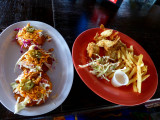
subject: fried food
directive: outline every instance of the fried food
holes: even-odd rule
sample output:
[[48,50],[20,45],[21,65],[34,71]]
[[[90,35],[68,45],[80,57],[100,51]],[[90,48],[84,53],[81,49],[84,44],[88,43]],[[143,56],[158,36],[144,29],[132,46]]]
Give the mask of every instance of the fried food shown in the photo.
[[143,55],[141,54],[138,56],[134,54],[134,51],[133,46],[129,46],[131,47],[129,48],[123,46],[118,52],[119,56],[118,54],[118,60],[122,60],[124,65],[127,68],[125,69],[129,69],[129,71],[124,71],[128,76],[129,77],[129,81],[128,85],[133,84],[133,91],[136,92],[141,93],[142,86],[142,82],[148,78],[151,75],[147,74],[147,67],[148,66],[144,65],[143,59]]
[[[125,47],[126,47],[125,43],[124,45],[119,39],[116,44],[112,47],[110,47],[108,51],[105,51],[105,55],[108,56],[112,57],[110,58],[117,60],[115,61],[119,60],[121,60],[117,58],[122,56],[118,56],[118,52],[122,46]],[[120,54],[119,53],[119,55],[120,55]]]
[[56,60],[52,54],[51,52],[55,50],[52,48],[47,51],[43,50],[40,46],[44,43],[46,39],[51,39],[50,36],[46,35],[45,38],[41,30],[36,29],[28,23],[23,29],[19,28],[15,29],[15,31],[19,31],[16,37],[17,41],[17,42],[21,47],[21,53],[22,51],[23,53],[22,48],[26,48],[28,49],[18,60],[15,66],[16,69],[17,64],[23,72],[19,75],[15,81],[16,82],[11,83],[11,86],[13,90],[14,96],[17,101],[15,105],[15,112],[13,113],[17,113],[23,109],[27,106],[33,106],[43,104],[47,100],[49,96],[52,91],[52,84],[49,77],[46,73],[49,69],[52,70],[52,61]]
[[52,62],[53,58],[51,56],[49,52],[45,51],[39,47],[35,45],[31,45],[33,46],[30,46],[28,51],[22,55],[20,59],[18,60],[16,65],[19,65],[22,70],[27,69],[33,72],[40,71],[46,72],[47,71],[50,69],[51,69]]
[[97,46],[101,47],[105,47],[104,48],[107,52],[109,49],[110,48],[115,45],[118,41],[120,39],[113,40],[115,41],[106,40],[102,39],[101,41],[98,41]]
[[100,50],[98,46],[93,42],[90,42],[87,47],[87,52],[90,58],[91,58],[93,54],[99,54],[99,50]]
[[113,30],[112,29],[108,29],[108,30],[103,31],[100,35],[104,37],[109,37],[113,32]]
[[[91,66],[92,69],[94,69],[90,71],[91,73],[97,75],[97,77],[100,77],[107,80],[108,82],[110,78],[111,80],[116,70],[121,70],[126,73],[129,79],[129,81],[128,85],[133,84],[133,91],[136,92],[141,93],[142,86],[142,82],[148,78],[151,75],[147,74],[147,65],[144,64],[143,59],[143,54],[137,55],[134,54],[134,49],[132,45],[128,48],[120,39],[119,32],[116,32],[111,29],[106,29],[103,24],[99,27],[103,30],[101,33],[96,33],[96,34],[93,39],[93,42],[91,42],[88,44],[87,51],[88,55],[91,59],[91,61],[85,65],[80,65],[80,67],[84,67]],[[99,56],[99,49],[102,48],[104,49],[105,56]],[[92,55],[95,54],[99,57],[95,59],[94,59]],[[111,59],[108,61],[106,61],[103,59],[107,57]],[[118,63],[113,67],[112,65],[111,69],[109,66],[116,63]]]
[[142,75],[141,68],[143,64],[144,66],[142,59],[143,59],[143,55],[141,54],[140,53],[139,58],[137,64],[137,88],[139,93],[141,93],[141,89],[142,79]]
[[[43,104],[48,99],[49,95],[52,91],[52,82],[51,84],[50,79],[46,73],[42,72],[30,72],[26,70],[24,70],[17,78],[15,83],[12,83],[13,90],[14,96],[17,101],[17,103],[16,107],[15,107],[17,111],[14,112],[16,112],[20,110],[19,106],[33,106]],[[25,103],[23,102],[26,101]]]
[[28,50],[29,46],[34,45],[43,45],[45,41],[46,40],[44,34],[43,36],[42,30],[39,30],[35,28],[32,26],[31,27],[29,22],[24,28],[20,29],[16,37],[17,41],[17,42],[21,47],[22,48],[27,48]]

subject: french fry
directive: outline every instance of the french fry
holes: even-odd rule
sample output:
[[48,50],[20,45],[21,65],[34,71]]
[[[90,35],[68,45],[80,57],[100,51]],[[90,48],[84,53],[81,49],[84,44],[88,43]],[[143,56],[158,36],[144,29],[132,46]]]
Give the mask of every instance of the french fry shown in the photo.
[[145,76],[147,73],[147,71],[142,71],[142,76]]
[[140,66],[137,66],[137,88],[139,93],[141,93],[141,89],[142,79],[141,74],[141,70]]
[[130,82],[126,85],[131,85],[129,84],[133,83],[137,81],[137,75],[136,75],[134,76],[133,77],[133,78],[128,81]]
[[137,85],[138,93],[141,93],[141,88],[142,80],[141,67],[143,66],[141,66],[143,63],[142,58],[143,60],[143,55],[141,54],[140,53],[139,58],[137,64]]
[[120,38],[118,35],[112,40],[114,40],[118,41]]
[[128,61],[125,57],[125,56],[126,55],[122,54],[122,58],[125,62],[127,65],[127,66],[132,67]]
[[118,60],[122,59],[121,58],[121,53],[119,49],[117,54],[118,56]]
[[147,70],[148,66],[144,65],[143,67],[142,65],[142,70],[143,72],[147,72]]
[[135,73],[136,75],[137,70],[136,65],[132,70],[128,77],[129,77],[130,80]]
[[118,61],[120,66],[123,62],[122,61],[122,60],[123,59],[119,59]]
[[131,65],[134,64],[132,60],[132,56],[130,52],[128,54],[128,50],[126,53],[127,53],[127,56],[126,54],[128,61]]
[[134,60],[138,62],[139,57],[135,55],[133,55],[134,59]]
[[[130,79],[128,84],[127,85],[127,86],[137,81],[137,76],[135,76],[131,79]],[[150,75],[149,73],[148,75],[142,76],[142,82],[144,82]]]
[[150,75],[149,73],[148,75],[142,76],[142,82],[146,80]]
[[[143,81],[147,79],[150,75],[146,75],[147,73],[147,69],[148,69],[146,65],[145,66],[143,62],[142,58],[143,60],[143,56],[142,54],[138,56],[136,55],[134,55],[134,51],[133,46],[130,46],[130,48],[121,47],[117,52],[117,56],[118,60],[120,63],[120,65],[115,69],[121,69],[125,67],[127,68],[121,71],[125,72],[128,76],[129,77],[129,81],[128,85],[133,84],[133,91],[136,92],[141,93],[141,86],[143,85],[141,85]],[[113,73],[108,76],[111,78],[112,78],[114,74],[115,73]]]
[[133,45],[131,45],[129,49],[128,47],[128,51],[133,55],[134,51],[133,53]]
[[125,66],[123,62],[119,63],[121,64],[115,69],[123,69]]
[[147,68],[149,68],[145,65],[141,67],[142,76],[145,76],[147,73]]
[[133,55],[130,55],[130,58],[135,65],[136,65],[138,60],[137,61],[137,57],[136,59]]
[[112,78],[113,78],[114,73],[112,73],[108,76],[110,80]]
[[127,73],[126,71],[127,76],[129,76],[130,72],[129,70]]
[[126,59],[125,58],[126,65],[131,68],[132,68],[132,66],[128,60]]
[[138,92],[137,85],[137,83],[135,81],[133,84],[133,90],[134,92]]
[[107,72],[106,75],[107,76],[111,75],[113,72]]
[[126,73],[130,71],[130,68],[128,67],[125,68],[127,69],[121,70]]
[[124,47],[121,47],[121,51],[122,53],[125,57],[126,59],[126,52]]

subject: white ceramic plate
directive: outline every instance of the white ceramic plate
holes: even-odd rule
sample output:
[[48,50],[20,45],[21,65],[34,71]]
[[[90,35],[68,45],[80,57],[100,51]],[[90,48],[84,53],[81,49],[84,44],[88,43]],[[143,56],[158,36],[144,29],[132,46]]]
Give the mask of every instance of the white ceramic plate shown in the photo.
[[[57,63],[55,64],[53,72],[49,71],[47,72],[53,85],[52,93],[49,98],[46,102],[45,104],[39,106],[27,107],[23,110],[18,113],[19,115],[30,116],[40,115],[51,111],[55,109],[59,106],[61,105],[68,95],[70,91],[72,85],[73,79],[73,66],[71,54],[68,46],[64,39],[56,29],[45,23],[40,22],[36,21],[22,21],[17,23],[13,24],[8,27],[1,33],[0,38],[0,102],[9,110],[13,112],[14,112],[14,108],[16,101],[14,98],[14,94],[12,92],[12,88],[10,87],[10,83],[14,81],[16,77],[20,74],[21,70],[17,70],[15,74],[14,72],[14,68],[15,64],[18,59],[22,54],[20,52],[20,46],[16,44],[18,43],[12,41],[15,39],[16,32],[13,30],[16,28],[20,28],[24,27],[28,23],[37,28],[40,29],[44,30],[44,32],[49,34],[52,38],[52,42],[47,42],[41,47],[47,50],[50,48],[54,48],[54,53],[56,60],[57,58]],[[57,97],[53,97],[56,96],[57,94]]]

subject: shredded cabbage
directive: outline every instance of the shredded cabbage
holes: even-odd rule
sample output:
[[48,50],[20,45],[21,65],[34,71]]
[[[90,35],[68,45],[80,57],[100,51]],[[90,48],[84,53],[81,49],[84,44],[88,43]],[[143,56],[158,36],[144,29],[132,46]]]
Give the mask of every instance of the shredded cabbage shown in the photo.
[[26,47],[30,45],[31,44],[31,40],[26,40],[28,41],[23,41],[24,48],[25,47]]
[[24,101],[23,101],[19,103],[20,97],[18,97],[17,100],[15,107],[15,111],[14,114],[18,113],[20,111],[26,107],[24,106],[28,105],[26,104],[30,102],[30,101],[29,97],[25,97]]
[[24,43],[22,44],[20,52],[23,53],[23,50],[22,50],[24,46],[25,48],[28,47],[30,44],[31,46],[31,40],[26,40],[28,41],[23,40],[22,42]]
[[14,82],[13,82],[10,84],[13,90],[17,88],[18,87],[18,83]]
[[100,77],[108,81],[111,81],[106,77],[106,73],[109,72],[113,72],[118,65],[119,67],[119,62],[113,63],[109,61],[112,60],[112,61],[115,59],[113,59],[108,56],[102,56],[102,57],[97,54],[93,54],[97,56],[97,58],[93,59],[92,57],[91,60],[88,64],[82,65],[78,65],[82,68],[87,67],[87,66],[91,66],[92,70],[90,70],[90,74],[91,73],[97,76],[98,77]]

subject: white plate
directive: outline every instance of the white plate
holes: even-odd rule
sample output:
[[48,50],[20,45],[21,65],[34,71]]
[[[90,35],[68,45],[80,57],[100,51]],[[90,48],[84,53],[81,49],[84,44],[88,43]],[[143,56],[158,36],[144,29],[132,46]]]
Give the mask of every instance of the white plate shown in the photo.
[[[48,24],[36,21],[22,21],[17,23],[13,24],[8,27],[1,33],[0,38],[0,102],[8,109],[13,112],[14,112],[14,108],[16,101],[12,92],[12,88],[10,87],[10,83],[14,81],[17,77],[21,70],[15,72],[14,74],[14,68],[15,64],[18,59],[22,54],[20,52],[20,46],[16,44],[18,43],[12,41],[15,39],[16,32],[13,30],[16,28],[20,28],[24,27],[28,23],[29,23],[36,28],[44,30],[44,32],[49,34],[52,38],[52,42],[47,42],[41,47],[47,50],[50,48],[54,48],[54,54],[57,60],[57,62],[53,71],[53,72],[49,71],[47,72],[50,78],[53,85],[52,93],[49,98],[46,102],[45,104],[39,106],[27,107],[23,110],[18,113],[19,115],[30,116],[40,115],[51,111],[55,109],[59,106],[61,105],[68,95],[70,91],[73,81],[73,66],[71,54],[68,46],[64,39],[58,31],[49,25]],[[58,95],[57,98],[53,96]]]

